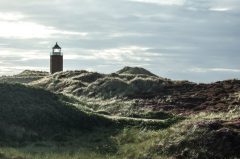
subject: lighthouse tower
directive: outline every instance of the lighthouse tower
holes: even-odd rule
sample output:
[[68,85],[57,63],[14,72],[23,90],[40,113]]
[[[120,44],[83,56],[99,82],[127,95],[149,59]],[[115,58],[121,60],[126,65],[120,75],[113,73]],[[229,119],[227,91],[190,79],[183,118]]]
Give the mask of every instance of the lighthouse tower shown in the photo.
[[57,72],[59,72],[63,71],[63,55],[61,51],[61,47],[56,43],[54,47],[53,46],[52,51],[50,57],[50,73],[53,74]]

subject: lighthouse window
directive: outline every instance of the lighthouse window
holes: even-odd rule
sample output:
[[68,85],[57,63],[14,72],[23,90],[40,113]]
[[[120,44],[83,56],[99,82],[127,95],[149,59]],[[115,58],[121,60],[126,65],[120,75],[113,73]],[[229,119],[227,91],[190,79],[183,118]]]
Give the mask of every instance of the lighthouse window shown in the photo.
[[62,51],[59,49],[54,49],[54,52],[58,53]]

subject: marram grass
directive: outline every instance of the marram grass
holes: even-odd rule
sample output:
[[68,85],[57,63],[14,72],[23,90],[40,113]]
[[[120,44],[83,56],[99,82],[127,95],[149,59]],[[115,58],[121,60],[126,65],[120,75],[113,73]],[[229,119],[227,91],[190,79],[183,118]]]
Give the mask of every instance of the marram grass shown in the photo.
[[[200,121],[210,121],[220,119],[227,120],[238,119],[240,116],[239,110],[235,109],[235,110],[229,112],[223,113],[203,113],[192,115],[188,118],[182,121],[167,128],[158,130],[152,130],[141,128],[127,127],[115,134],[113,134],[108,138],[112,141],[110,147],[114,145],[117,149],[116,152],[101,152],[97,150],[97,146],[98,147],[104,146],[104,144],[96,145],[92,143],[87,144],[91,139],[91,135],[93,140],[101,135],[97,132],[91,134],[90,133],[86,139],[83,135],[79,141],[79,146],[76,146],[78,143],[67,143],[63,144],[53,143],[33,144],[26,146],[17,148],[5,147],[0,148],[0,153],[3,159],[3,155],[7,159],[19,158],[28,159],[140,159],[144,158],[157,159],[161,159],[174,158],[168,151],[167,147],[185,140],[190,136],[192,138],[191,133],[194,133],[195,129],[188,129],[188,125],[196,123]],[[160,152],[160,147],[163,147]]]

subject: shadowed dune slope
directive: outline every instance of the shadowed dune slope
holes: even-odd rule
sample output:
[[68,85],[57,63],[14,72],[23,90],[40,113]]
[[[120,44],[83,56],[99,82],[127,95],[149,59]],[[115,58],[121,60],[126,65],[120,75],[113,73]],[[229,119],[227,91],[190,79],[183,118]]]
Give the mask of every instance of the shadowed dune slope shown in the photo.
[[103,117],[94,114],[88,113],[81,111],[68,103],[70,99],[67,98],[61,95],[57,95],[49,92],[45,90],[33,88],[25,86],[18,84],[0,84],[0,133],[1,139],[6,141],[11,140],[18,140],[16,141],[25,140],[30,140],[46,138],[50,138],[57,134],[66,134],[72,131],[88,131],[94,128],[99,127],[103,127],[111,125],[113,123],[111,121]]

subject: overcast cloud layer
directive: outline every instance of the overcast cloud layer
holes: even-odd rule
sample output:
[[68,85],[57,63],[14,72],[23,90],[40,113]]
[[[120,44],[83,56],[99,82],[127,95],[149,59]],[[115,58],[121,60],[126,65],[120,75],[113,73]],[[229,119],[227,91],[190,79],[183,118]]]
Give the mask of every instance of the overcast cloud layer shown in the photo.
[[57,40],[63,48],[65,62],[64,65],[64,70],[86,69],[106,73],[114,72],[125,66],[140,66],[145,68],[160,76],[179,80],[181,79],[190,80],[198,82],[210,82],[232,78],[240,78],[240,0],[50,0],[8,0],[0,0],[0,75],[7,75],[17,73],[25,69],[42,70],[49,71],[49,54],[53,45]]

